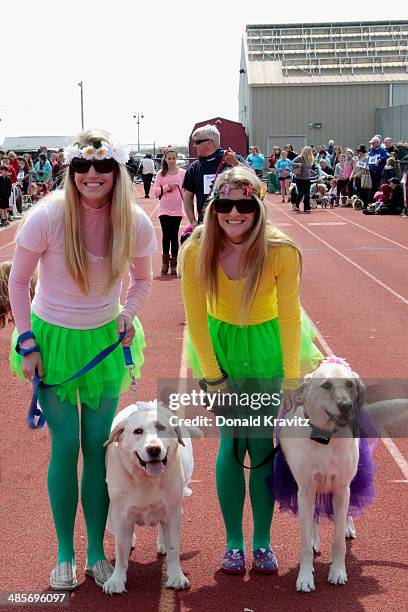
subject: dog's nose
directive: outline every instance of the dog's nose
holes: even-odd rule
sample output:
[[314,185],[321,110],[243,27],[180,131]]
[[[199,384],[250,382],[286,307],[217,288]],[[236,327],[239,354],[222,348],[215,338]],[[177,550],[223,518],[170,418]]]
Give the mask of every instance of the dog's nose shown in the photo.
[[156,445],[151,445],[146,447],[146,452],[152,457],[156,457],[160,454],[161,450],[161,447]]
[[352,403],[350,402],[339,402],[337,406],[338,406],[338,408],[342,414],[347,415],[351,413],[352,407]]

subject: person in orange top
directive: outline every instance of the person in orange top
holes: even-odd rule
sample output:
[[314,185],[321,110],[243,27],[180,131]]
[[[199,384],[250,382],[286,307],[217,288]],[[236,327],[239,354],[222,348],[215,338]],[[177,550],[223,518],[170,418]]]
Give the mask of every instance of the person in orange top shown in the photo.
[[[300,302],[301,255],[295,243],[267,222],[263,183],[248,169],[238,166],[222,173],[217,179],[212,197],[207,207],[203,225],[196,228],[181,250],[182,289],[190,342],[190,362],[195,373],[205,376],[202,382],[208,392],[263,389],[268,391],[271,401],[260,409],[238,403],[232,410],[241,417],[276,415],[280,404],[280,389],[283,388],[283,407],[288,408],[293,403],[293,391],[297,386],[301,371],[302,317]],[[231,426],[220,425],[220,444],[216,465],[217,491],[226,529],[226,550],[220,566],[223,572],[245,574],[244,544],[242,522],[245,493],[244,458],[247,451],[251,462],[249,485],[254,524],[253,539],[253,570],[264,573],[276,573],[278,568],[276,558],[270,544],[270,532],[273,510],[273,501],[265,480],[272,470],[272,459],[262,463],[273,448],[273,429],[269,426],[257,431],[249,425],[242,438],[242,430],[231,435]],[[307,344],[310,355],[320,360],[321,354],[310,340]]]

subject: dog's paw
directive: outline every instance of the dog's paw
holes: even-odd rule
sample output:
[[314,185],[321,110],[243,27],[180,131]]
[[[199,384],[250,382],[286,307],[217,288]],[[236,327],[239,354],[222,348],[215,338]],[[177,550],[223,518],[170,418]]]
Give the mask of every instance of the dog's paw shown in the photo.
[[313,571],[312,569],[308,570],[302,568],[299,572],[298,577],[296,583],[296,590],[299,592],[310,592],[315,590]]
[[187,486],[186,485],[183,489],[183,496],[191,496],[192,494],[192,489]]
[[343,566],[336,565],[332,563],[329,573],[328,580],[331,584],[338,585],[344,585],[347,581],[347,575],[345,567]]
[[187,589],[190,587],[190,583],[188,579],[183,573],[184,572],[180,572],[180,573],[173,576],[168,576],[167,583],[166,581],[166,586],[167,588],[171,588],[177,590]]
[[106,593],[111,595],[115,593],[119,594],[127,592],[126,587],[125,589],[126,580],[120,576],[116,576],[116,578],[114,573],[103,585],[103,591]]
[[166,549],[164,543],[158,541],[157,544],[157,553],[160,555],[166,555]]
[[347,518],[345,534],[345,538],[348,539],[356,539],[356,531],[352,517],[348,516]]

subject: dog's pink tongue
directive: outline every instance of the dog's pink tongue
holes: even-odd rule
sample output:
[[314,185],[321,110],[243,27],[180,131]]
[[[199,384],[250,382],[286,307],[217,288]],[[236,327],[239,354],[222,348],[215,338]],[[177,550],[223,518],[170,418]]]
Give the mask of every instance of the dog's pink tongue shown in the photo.
[[157,461],[153,462],[148,462],[146,466],[147,471],[150,476],[156,477],[160,475],[164,469],[163,463],[160,461]]

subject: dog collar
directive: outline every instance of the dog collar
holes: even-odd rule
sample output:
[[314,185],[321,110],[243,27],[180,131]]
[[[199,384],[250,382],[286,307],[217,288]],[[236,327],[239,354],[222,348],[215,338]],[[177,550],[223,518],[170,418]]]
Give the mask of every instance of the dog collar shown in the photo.
[[328,445],[330,441],[332,436],[332,432],[326,432],[325,430],[321,430],[315,427],[311,424],[310,425],[312,429],[310,436],[310,439],[320,444],[327,445]]
[[328,445],[331,439],[333,434],[335,431],[331,432],[327,430],[320,429],[312,424],[309,417],[303,407],[303,411],[305,418],[309,419],[309,425],[311,428],[311,432],[309,438],[314,441],[320,444]]

